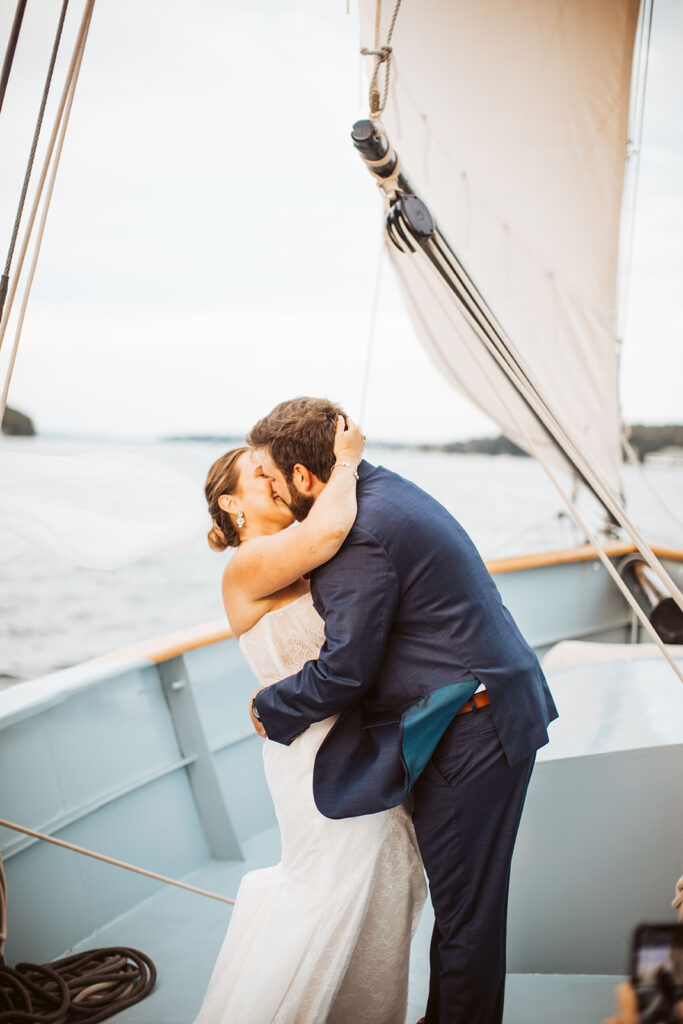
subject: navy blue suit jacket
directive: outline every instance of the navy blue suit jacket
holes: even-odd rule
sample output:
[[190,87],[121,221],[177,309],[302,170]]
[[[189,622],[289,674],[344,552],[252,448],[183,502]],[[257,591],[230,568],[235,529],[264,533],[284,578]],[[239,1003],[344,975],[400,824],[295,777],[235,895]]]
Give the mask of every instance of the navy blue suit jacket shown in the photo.
[[269,738],[287,744],[311,724],[339,712],[339,717],[318,751],[314,772],[314,796],[318,807],[327,817],[340,818],[379,811],[400,803],[407,795],[454,715],[482,682],[487,687],[493,719],[508,762],[514,765],[548,742],[547,726],[558,714],[537,659],[502,602],[499,591],[467,533],[444,507],[414,484],[392,472],[363,461],[359,467],[358,514],[349,535],[336,556],[312,573],[311,588],[314,606],[325,622],[325,641],[317,660],[307,662],[299,672],[261,691],[254,700]]

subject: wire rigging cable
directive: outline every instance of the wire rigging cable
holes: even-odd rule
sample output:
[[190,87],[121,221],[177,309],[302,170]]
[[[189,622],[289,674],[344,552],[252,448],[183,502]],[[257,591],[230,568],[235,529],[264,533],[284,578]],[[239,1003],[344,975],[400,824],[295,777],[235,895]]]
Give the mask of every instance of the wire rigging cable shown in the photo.
[[17,5],[2,69],[0,73],[0,112],[2,108],[17,45],[26,6],[28,0],[18,0]]
[[19,251],[17,271],[8,291],[6,303],[0,323],[0,349],[3,342],[17,289],[17,285],[23,266],[47,177],[50,175],[32,259],[16,329],[4,386],[0,400],[0,422],[2,421],[22,330],[23,322],[34,276],[66,131],[94,6],[96,0],[87,0],[81,22],[43,166],[22,244]]
[[[673,658],[659,635],[615,568],[595,532],[590,529],[575,503],[565,489],[540,448],[534,443],[522,424],[518,424],[519,428],[526,444],[542,467],[553,484],[579,527],[596,550],[601,561],[630,606],[679,679],[683,682],[683,671]],[[670,579],[644,540],[641,545],[634,541],[644,559],[655,564],[660,571],[656,574],[665,581]],[[680,593],[671,580],[671,586],[666,588],[672,591],[673,598],[680,606],[681,598]],[[625,512],[617,503],[616,508],[621,512],[625,523],[631,523]],[[489,349],[489,353],[496,359],[495,349]],[[418,247],[418,254],[424,253],[422,248]],[[646,558],[649,552],[651,559]]]
[[[352,132],[354,144],[385,195],[387,206],[386,233],[393,245],[408,257],[429,265],[437,274],[453,309],[462,316],[491,359],[513,388],[549,438],[619,526],[630,536],[645,561],[662,582],[676,604],[683,610],[683,596],[628,516],[624,508],[581,443],[566,426],[508,336],[455,252],[441,233],[425,204],[414,193],[400,167],[399,159],[391,147],[378,120],[356,122]],[[605,567],[679,678],[683,681],[683,674],[612,564],[608,556],[579,513],[575,505],[552,470],[539,445],[533,442],[522,424],[518,423],[528,448],[544,468],[578,525],[594,545]]]
[[351,138],[388,198],[387,235],[398,251],[425,258],[437,272],[458,310],[491,357],[532,413],[547,435],[617,523],[624,528],[683,611],[683,596],[643,539],[578,439],[572,435],[546,396],[455,252],[441,233],[425,204],[413,192],[381,128],[369,121],[360,121],[354,127]]
[[15,248],[30,180],[44,115],[60,43],[69,0],[63,0],[61,11],[53,46],[33,137],[10,242],[3,275],[0,279],[0,317],[1,319],[7,293],[10,272]]

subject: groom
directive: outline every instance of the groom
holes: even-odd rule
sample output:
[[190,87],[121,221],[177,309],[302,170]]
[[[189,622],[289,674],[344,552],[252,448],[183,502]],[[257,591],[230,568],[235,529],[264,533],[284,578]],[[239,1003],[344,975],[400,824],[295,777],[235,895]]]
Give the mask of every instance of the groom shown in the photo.
[[[316,805],[329,818],[343,818],[386,810],[413,794],[413,818],[435,912],[426,1024],[500,1024],[503,1007],[507,902],[511,857],[536,750],[548,741],[547,726],[558,715],[535,654],[522,637],[474,545],[457,521],[428,494],[394,473],[363,461],[358,468],[358,516],[338,554],[311,574],[312,601],[324,621],[326,639],[317,660],[307,662],[298,673],[259,691],[251,703],[255,726],[273,740],[288,744],[312,723],[341,713],[317,753],[313,782]],[[284,402],[256,424],[248,438],[276,492],[302,520],[326,485],[334,462],[333,445],[339,407],[324,399],[300,398]]]

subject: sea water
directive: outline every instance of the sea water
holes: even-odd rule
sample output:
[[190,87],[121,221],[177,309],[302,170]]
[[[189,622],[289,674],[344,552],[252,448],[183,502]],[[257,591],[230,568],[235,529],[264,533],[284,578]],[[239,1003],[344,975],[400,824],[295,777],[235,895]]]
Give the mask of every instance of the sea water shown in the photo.
[[[211,551],[207,543],[145,559],[128,566],[106,571],[77,568],[37,544],[34,549],[0,562],[0,686],[27,680],[158,635],[224,616],[219,589],[227,554]],[[486,559],[580,544],[584,537],[565,514],[562,501],[540,467],[532,459],[509,456],[466,455],[409,449],[371,448],[365,454],[370,462],[383,465],[416,482],[445,505],[467,530]],[[683,461],[649,463],[644,470],[625,466],[623,480],[629,513],[649,541],[683,546],[683,530],[674,517],[683,518]],[[168,442],[132,443],[5,437],[0,440],[4,450],[22,450],[37,454],[72,454],[102,450],[128,451],[144,455],[186,474],[202,491],[207,468],[228,446],[218,442]],[[580,497],[581,509],[595,526],[602,516],[592,499]]]

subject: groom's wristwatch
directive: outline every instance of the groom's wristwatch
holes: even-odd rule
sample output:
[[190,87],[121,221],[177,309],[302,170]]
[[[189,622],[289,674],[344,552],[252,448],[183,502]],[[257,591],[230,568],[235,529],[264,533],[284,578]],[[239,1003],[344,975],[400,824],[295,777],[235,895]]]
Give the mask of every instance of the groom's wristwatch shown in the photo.
[[262,720],[257,707],[255,703],[255,698],[252,698],[251,705],[250,709],[252,715],[260,724]]

